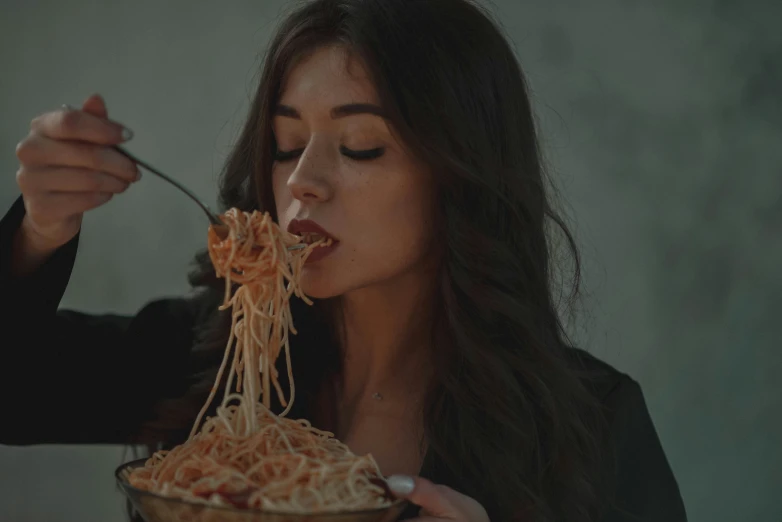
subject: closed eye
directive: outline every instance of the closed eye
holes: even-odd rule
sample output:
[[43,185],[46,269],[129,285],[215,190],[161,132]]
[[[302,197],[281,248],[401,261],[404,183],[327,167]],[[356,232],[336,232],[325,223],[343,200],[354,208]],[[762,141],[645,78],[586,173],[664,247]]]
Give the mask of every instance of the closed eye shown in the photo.
[[357,151],[341,146],[340,151],[343,155],[352,159],[361,161],[366,160],[370,160],[378,158],[384,154],[385,150],[384,148],[380,147],[374,149],[360,150]]
[[[383,147],[363,150],[353,150],[343,146],[341,146],[340,151],[343,155],[354,160],[363,161],[375,159],[380,157],[384,154],[385,150]],[[275,161],[284,162],[296,159],[303,153],[304,149],[303,148],[299,148],[288,151],[277,150],[275,154]]]
[[277,150],[274,157],[275,161],[282,162],[289,161],[295,159],[301,155],[304,150],[303,148],[293,149],[295,150],[287,151]]

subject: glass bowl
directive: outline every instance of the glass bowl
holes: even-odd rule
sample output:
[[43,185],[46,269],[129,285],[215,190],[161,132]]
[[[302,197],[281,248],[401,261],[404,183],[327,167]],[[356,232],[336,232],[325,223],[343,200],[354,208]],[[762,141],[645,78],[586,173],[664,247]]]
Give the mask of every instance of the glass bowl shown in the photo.
[[144,520],[148,522],[391,522],[396,520],[404,510],[407,502],[399,500],[386,507],[359,511],[312,514],[294,514],[252,509],[241,509],[203,504],[181,499],[167,497],[133,487],[127,480],[128,474],[135,468],[143,467],[147,459],[140,459],[123,464],[116,469],[115,476],[120,487]]

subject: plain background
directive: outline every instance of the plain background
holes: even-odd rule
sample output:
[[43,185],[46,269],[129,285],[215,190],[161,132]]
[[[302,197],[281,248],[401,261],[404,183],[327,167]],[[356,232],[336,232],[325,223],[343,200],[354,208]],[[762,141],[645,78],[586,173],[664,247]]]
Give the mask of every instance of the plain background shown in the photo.
[[[584,346],[640,381],[693,521],[782,521],[782,425],[781,356],[782,178],[782,2],[744,2],[736,0],[634,1],[497,0],[495,8],[516,48],[530,79],[549,160],[569,203],[586,261],[586,310],[575,333]],[[0,208],[7,209],[16,197],[14,145],[26,134],[31,117],[65,103],[78,104],[94,91],[105,95],[111,116],[137,131],[129,149],[187,184],[208,201],[214,201],[217,174],[245,113],[263,48],[286,1],[264,0],[222,2],[172,1],[99,2],[87,0],[0,2]],[[159,180],[149,175],[122,197],[86,218],[79,257],[63,306],[94,312],[133,313],[149,299],[187,291],[185,276],[193,253],[205,243],[206,223],[198,209]],[[121,447],[0,447],[0,520],[12,522],[123,521],[122,502],[111,473],[123,457]],[[52,398],[51,408],[69,407]]]

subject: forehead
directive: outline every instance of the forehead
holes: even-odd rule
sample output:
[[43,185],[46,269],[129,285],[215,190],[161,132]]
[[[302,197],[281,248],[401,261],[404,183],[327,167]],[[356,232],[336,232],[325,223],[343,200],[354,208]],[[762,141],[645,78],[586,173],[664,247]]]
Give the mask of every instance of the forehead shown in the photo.
[[340,44],[319,48],[304,57],[295,64],[289,72],[283,86],[280,103],[298,107],[304,110],[306,106],[321,105],[330,107],[355,103],[378,103],[376,90],[360,58]]

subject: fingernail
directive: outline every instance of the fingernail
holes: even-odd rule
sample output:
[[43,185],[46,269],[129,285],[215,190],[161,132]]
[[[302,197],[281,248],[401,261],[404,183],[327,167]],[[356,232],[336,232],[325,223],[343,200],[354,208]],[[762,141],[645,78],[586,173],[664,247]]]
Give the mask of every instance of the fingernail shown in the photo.
[[415,486],[415,482],[413,478],[405,475],[392,475],[386,481],[389,488],[395,495],[406,496],[413,492]]
[[142,178],[142,174],[140,168],[139,170],[137,166],[136,176],[134,181],[138,181]]
[[62,107],[63,109],[68,110],[75,110],[74,107],[68,104],[63,104]]
[[134,134],[133,131],[125,127],[123,127],[122,132],[122,140],[124,141],[128,141],[133,138]]

